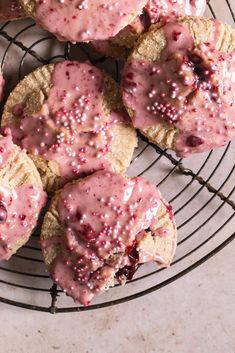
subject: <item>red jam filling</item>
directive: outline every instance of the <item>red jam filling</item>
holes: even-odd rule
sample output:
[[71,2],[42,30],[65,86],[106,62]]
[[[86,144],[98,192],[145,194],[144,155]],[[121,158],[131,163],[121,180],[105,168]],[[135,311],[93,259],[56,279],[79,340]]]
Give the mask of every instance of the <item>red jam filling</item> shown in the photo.
[[0,202],[0,224],[4,224],[7,220],[8,214],[7,210],[3,202]]

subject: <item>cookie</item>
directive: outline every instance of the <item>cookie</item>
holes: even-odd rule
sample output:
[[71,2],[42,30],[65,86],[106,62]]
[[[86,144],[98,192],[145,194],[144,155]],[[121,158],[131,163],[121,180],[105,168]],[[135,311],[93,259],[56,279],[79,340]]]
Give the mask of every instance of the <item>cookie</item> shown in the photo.
[[89,63],[83,63],[66,61],[60,63],[43,66],[27,76],[21,81],[10,95],[5,105],[2,120],[3,130],[11,131],[15,143],[26,149],[35,163],[42,178],[43,184],[47,191],[54,191],[67,182],[89,174],[97,170],[104,169],[114,170],[118,173],[124,173],[129,165],[135,148],[137,144],[136,130],[129,126],[129,118],[122,104],[120,93],[115,82],[107,75]]
[[20,18],[25,17],[25,14],[20,3],[19,4],[19,0],[7,0],[9,1],[4,0],[0,0],[0,21],[7,21]]
[[94,296],[102,293],[114,284],[115,279],[122,284],[132,277],[140,265],[153,260],[163,266],[169,266],[175,253],[176,247],[176,228],[172,209],[162,198],[161,194],[154,185],[142,178],[128,178],[105,171],[100,171],[88,177],[67,185],[56,194],[44,219],[41,236],[41,244],[46,266],[52,278],[75,302],[88,305]]
[[176,21],[165,24],[161,23],[151,27],[150,31],[142,36],[133,52],[128,59],[123,72],[122,84],[123,100],[132,120],[134,127],[138,129],[152,142],[158,144],[164,148],[174,149],[179,157],[186,157],[194,153],[207,151],[226,144],[235,137],[235,119],[234,115],[235,99],[235,32],[230,26],[213,19],[190,17],[180,17]]
[[22,246],[27,242],[33,230],[36,225],[39,214],[46,201],[46,194],[44,193],[40,176],[34,164],[27,154],[12,142],[11,136],[4,136],[0,135],[0,260],[7,260]]
[[170,18],[185,14],[188,15],[200,16],[204,13],[206,5],[206,0],[198,0],[194,1],[186,0],[173,1],[169,0],[149,0],[143,10],[141,15],[137,16],[135,20],[121,31],[114,37],[108,40],[92,42],[93,47],[99,52],[104,55],[125,60],[131,52],[140,35],[148,30],[151,24],[155,24],[162,19],[168,22]]
[[54,34],[58,39],[63,41],[84,42],[88,42],[92,40],[103,40],[114,36],[137,16],[145,5],[148,0],[134,0],[130,1],[122,0],[117,1],[111,0],[106,1],[102,0],[84,0],[80,1],[74,0],[67,1],[49,0],[45,1],[27,0],[21,0],[23,8],[28,15],[34,18],[37,23],[45,29]]

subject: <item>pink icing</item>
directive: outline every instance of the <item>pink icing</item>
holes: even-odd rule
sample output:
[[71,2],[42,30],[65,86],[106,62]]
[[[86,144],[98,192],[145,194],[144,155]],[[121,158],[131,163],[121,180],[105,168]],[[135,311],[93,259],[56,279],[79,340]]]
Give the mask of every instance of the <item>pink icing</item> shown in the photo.
[[53,85],[50,90],[49,95],[40,112],[32,116],[22,116],[23,112],[23,107],[15,106],[14,113],[20,117],[19,123],[9,126],[15,143],[26,149],[27,151],[36,155],[40,155],[45,159],[57,162],[59,166],[63,184],[78,177],[84,176],[101,169],[112,169],[108,158],[108,154],[111,148],[112,138],[112,125],[116,122],[126,118],[122,113],[113,112],[111,118],[104,113],[103,104],[103,97],[105,86],[103,75],[98,69],[87,63],[69,62],[56,63],[52,78]]
[[[138,253],[138,243],[141,239],[143,230],[148,229],[152,225],[159,207],[160,195],[155,186],[141,178],[126,179],[121,176],[108,172],[100,171],[78,183],[65,186],[60,195],[58,206],[60,221],[65,233],[62,253],[56,257],[50,269],[53,280],[57,283],[77,302],[88,305],[94,295],[100,294],[106,290],[116,274],[116,278],[122,281],[123,277],[130,278],[141,262]],[[42,242],[42,248],[46,250],[52,245],[58,243],[58,237],[49,241]],[[150,258],[156,261],[160,259],[160,255],[156,254]]]
[[178,1],[172,0],[149,0],[145,7],[145,11],[146,11],[149,17],[149,22],[154,23],[158,22],[161,18],[165,17],[182,15],[186,14],[187,15],[191,15],[198,16],[203,15],[206,7],[206,0],[176,0]]
[[6,164],[12,152],[13,147],[14,147],[11,136],[5,136],[7,137],[0,136],[0,168],[3,168]]
[[[1,183],[0,188],[0,260],[8,260],[12,254],[14,247],[16,247],[22,236],[24,237],[30,234],[30,233],[36,225],[39,214],[46,201],[46,194],[43,192],[42,187],[28,185],[15,188],[10,188],[5,183]],[[6,136],[0,136],[0,168],[4,167],[8,161],[14,147],[11,135]]]
[[18,0],[0,0],[0,21],[8,21],[8,20],[20,18],[25,16],[25,15],[20,4]]
[[48,30],[53,33],[61,40],[79,41],[102,40],[114,36],[132,19],[133,15],[140,13],[147,0],[118,0],[120,1],[110,0],[106,1],[102,0],[71,0],[67,1],[49,0],[40,0],[36,2],[36,21]]
[[232,139],[235,135],[235,52],[229,54],[218,51],[214,48],[213,44],[218,32],[219,23],[215,21],[215,31],[211,33],[211,42],[202,44],[195,47],[186,27],[178,24],[170,23],[165,26],[165,33],[167,40],[167,44],[159,61],[155,62],[131,59],[127,64],[123,73],[123,96],[125,104],[134,112],[133,123],[136,128],[145,129],[155,125],[163,119],[179,130],[176,137],[175,148],[178,155],[184,158],[192,153],[206,151],[218,146],[222,146]]
[[8,260],[12,254],[13,249],[21,239],[31,232],[36,225],[39,214],[45,203],[46,195],[40,187],[28,185],[22,186],[15,188],[10,188],[5,185],[1,185],[0,188],[0,260]]
[[48,109],[55,117],[55,122],[58,127],[66,127],[69,125],[70,130],[74,128],[84,131],[97,130],[108,118],[104,114],[102,104],[103,104],[102,97],[105,91],[105,86],[102,72],[95,67],[88,63],[84,63],[65,61],[66,62],[57,63],[54,70],[52,80],[53,85],[50,91],[46,105]]

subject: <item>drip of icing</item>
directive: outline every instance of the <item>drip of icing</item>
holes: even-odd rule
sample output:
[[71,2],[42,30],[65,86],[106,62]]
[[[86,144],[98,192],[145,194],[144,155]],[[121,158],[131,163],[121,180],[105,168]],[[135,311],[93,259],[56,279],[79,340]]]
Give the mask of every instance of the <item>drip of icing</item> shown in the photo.
[[28,185],[21,186],[14,188],[10,188],[2,184],[0,187],[0,260],[7,260],[11,255],[13,250],[20,242],[22,238],[27,236],[33,229],[36,225],[39,214],[46,201],[46,195],[40,187]]
[[125,104],[134,112],[133,121],[135,127],[143,130],[155,125],[163,120],[179,130],[176,136],[175,149],[179,156],[184,157],[196,152],[202,152],[225,144],[235,136],[235,117],[234,113],[235,97],[235,53],[224,53],[216,50],[213,45],[218,31],[218,22],[215,22],[215,30],[211,35],[212,43],[204,43],[195,47],[192,39],[186,27],[178,24],[170,23],[165,26],[166,46],[162,53],[161,58],[157,62],[135,59],[129,61],[123,72],[123,95]]
[[57,162],[59,166],[63,184],[78,177],[90,174],[96,170],[105,169],[111,169],[111,165],[108,159],[108,154],[111,149],[112,137],[112,131],[111,127],[114,123],[119,122],[124,119],[126,120],[124,113],[118,112],[111,113],[111,118],[104,112],[103,103],[103,97],[105,89],[105,85],[102,74],[99,70],[87,63],[69,62],[56,63],[52,78],[52,87],[46,100],[40,112],[31,116],[24,115],[24,111],[23,107],[16,106],[14,114],[20,118],[19,122],[8,126],[15,142],[30,153],[41,156],[45,159]]
[[8,20],[20,18],[25,16],[25,15],[20,4],[18,0],[0,0],[0,21],[8,21]]
[[[111,284],[116,273],[122,268],[134,265],[134,248],[138,250],[138,243],[142,237],[143,230],[148,229],[154,222],[160,202],[160,195],[155,186],[141,178],[127,179],[112,173],[100,171],[78,183],[67,185],[60,194],[58,205],[59,218],[64,231],[64,243],[61,245],[63,249],[62,253],[57,256],[50,269],[51,276],[75,301],[87,305],[95,294],[100,294]],[[44,250],[48,250],[48,240],[42,246]],[[139,262],[136,255],[135,268],[137,268]],[[119,272],[118,277],[125,274]],[[52,245],[56,242],[52,238]],[[136,240],[138,235],[138,242]]]
[[130,22],[134,15],[140,13],[147,0],[134,0],[130,1],[122,0],[117,1],[111,0],[106,1],[102,0],[91,1],[85,0],[72,0],[68,1],[48,0],[46,1],[38,1],[36,4],[36,20],[45,28],[52,33],[53,33],[61,40],[81,41],[100,40],[115,36],[118,32]]

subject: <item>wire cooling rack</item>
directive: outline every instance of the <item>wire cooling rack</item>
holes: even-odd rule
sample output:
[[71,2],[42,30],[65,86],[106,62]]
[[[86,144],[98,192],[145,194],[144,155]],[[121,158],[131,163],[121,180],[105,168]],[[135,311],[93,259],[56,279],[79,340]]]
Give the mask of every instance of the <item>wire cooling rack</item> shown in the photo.
[[[235,143],[230,143],[225,147],[206,153],[194,156],[185,160],[179,159],[172,152],[150,144],[140,135],[139,145],[129,170],[129,175],[141,175],[154,182],[161,190],[165,198],[171,202],[174,208],[178,229],[178,243],[177,254],[170,269],[158,269],[155,264],[146,264],[140,268],[133,279],[124,287],[117,285],[108,292],[96,299],[93,305],[86,307],[77,307],[50,279],[43,263],[39,242],[40,225],[27,244],[8,262],[0,262],[0,302],[28,309],[53,313],[83,311],[101,308],[125,302],[140,297],[157,290],[167,285],[188,273],[206,261],[221,250],[235,238],[234,228],[235,204],[234,196],[235,184]],[[118,80],[119,76],[119,64],[112,60],[93,56],[87,45],[74,45],[70,43],[60,43],[51,35],[40,29],[30,20],[23,20],[15,22],[8,22],[0,26],[0,50],[2,69],[7,82],[7,92],[9,92],[21,78],[38,66],[63,59],[90,59],[93,63],[106,69]],[[235,19],[234,13],[235,6],[227,0],[211,0],[207,6],[207,15],[215,17],[234,25]]]

